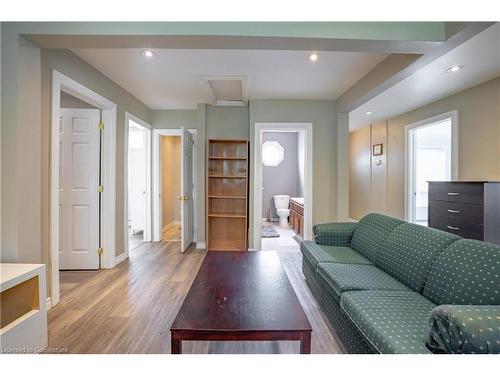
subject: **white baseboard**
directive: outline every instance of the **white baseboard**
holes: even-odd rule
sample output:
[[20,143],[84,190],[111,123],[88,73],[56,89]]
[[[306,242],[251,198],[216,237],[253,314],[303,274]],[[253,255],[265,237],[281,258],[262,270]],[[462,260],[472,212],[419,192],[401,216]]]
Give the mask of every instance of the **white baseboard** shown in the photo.
[[162,231],[162,233],[171,228],[178,225],[181,225],[181,222],[179,221],[173,221],[171,222],[162,228],[161,233]]
[[357,222],[359,221],[351,218],[349,218],[348,221],[351,222]]
[[52,307],[52,302],[51,297],[47,297],[46,301],[47,309],[48,310],[50,310]]
[[206,249],[206,243],[204,242],[196,242],[196,248],[199,249]]
[[128,258],[128,254],[125,252],[123,252],[123,253],[116,257],[115,256],[114,266],[118,265],[120,263],[126,259]]

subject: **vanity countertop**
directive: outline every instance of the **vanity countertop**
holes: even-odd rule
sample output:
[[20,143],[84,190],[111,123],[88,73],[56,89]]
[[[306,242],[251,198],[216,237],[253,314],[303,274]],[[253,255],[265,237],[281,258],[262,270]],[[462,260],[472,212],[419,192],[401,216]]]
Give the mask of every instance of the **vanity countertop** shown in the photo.
[[304,198],[302,197],[293,197],[289,199],[292,201],[293,201],[298,204],[303,205],[304,203]]

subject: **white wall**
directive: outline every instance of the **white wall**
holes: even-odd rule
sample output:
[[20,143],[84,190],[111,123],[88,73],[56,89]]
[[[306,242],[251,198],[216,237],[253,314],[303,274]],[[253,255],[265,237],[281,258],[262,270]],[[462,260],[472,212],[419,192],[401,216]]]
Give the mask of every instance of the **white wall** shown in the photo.
[[305,179],[305,132],[300,130],[297,134],[297,143],[298,151],[297,149],[298,169],[298,197],[304,197]]
[[146,222],[146,206],[147,202],[145,193],[147,186],[147,170],[146,139],[147,141],[146,130],[142,127],[129,125],[128,166],[128,222],[132,231],[144,231]]

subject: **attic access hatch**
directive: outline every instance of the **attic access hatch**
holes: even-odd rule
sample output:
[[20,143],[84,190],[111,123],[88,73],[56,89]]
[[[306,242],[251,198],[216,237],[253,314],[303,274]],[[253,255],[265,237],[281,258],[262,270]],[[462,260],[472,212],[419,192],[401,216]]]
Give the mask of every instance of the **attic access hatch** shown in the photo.
[[203,76],[199,78],[201,83],[207,93],[210,104],[218,106],[246,106],[248,103],[247,80],[247,76]]

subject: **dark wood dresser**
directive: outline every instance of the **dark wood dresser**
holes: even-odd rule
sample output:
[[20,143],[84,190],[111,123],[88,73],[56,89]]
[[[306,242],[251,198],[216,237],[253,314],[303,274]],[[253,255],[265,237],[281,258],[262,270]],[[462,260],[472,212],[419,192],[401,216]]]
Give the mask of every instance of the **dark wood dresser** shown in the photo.
[[428,209],[429,227],[435,228],[459,235],[465,238],[481,240],[500,245],[500,182],[474,181],[466,181],[462,182],[429,182],[429,202]]

